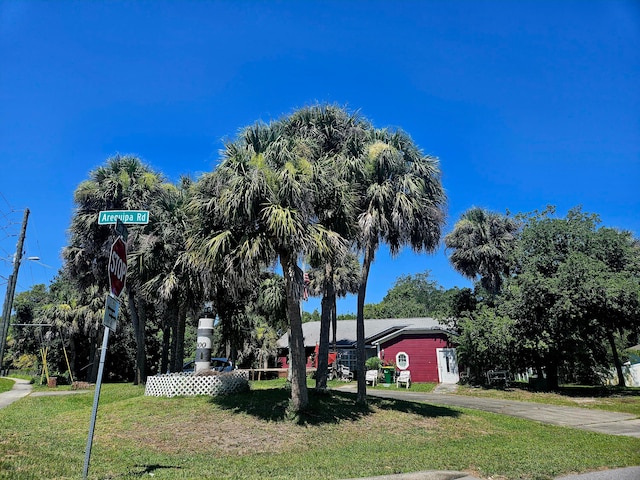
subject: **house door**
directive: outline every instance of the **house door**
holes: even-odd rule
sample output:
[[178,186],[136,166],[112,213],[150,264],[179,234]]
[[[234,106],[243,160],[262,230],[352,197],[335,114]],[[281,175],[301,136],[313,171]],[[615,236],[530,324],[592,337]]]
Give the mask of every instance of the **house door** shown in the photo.
[[459,381],[459,375],[456,354],[456,350],[452,348],[436,348],[437,355],[439,380],[440,383],[454,384]]

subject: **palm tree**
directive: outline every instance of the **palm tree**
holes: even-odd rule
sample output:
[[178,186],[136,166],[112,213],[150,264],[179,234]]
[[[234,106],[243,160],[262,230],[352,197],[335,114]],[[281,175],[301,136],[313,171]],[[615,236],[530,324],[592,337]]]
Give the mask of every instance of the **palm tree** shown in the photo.
[[325,391],[327,387],[329,340],[330,327],[331,326],[333,350],[336,351],[337,338],[336,334],[337,328],[337,298],[357,293],[360,279],[360,266],[356,255],[352,252],[348,252],[346,256],[341,257],[339,261],[332,259],[326,260],[317,267],[310,271],[310,291],[312,296],[321,296],[321,317],[320,336],[318,350],[318,364],[316,374],[316,390]]
[[[86,373],[86,377],[89,382],[95,382],[99,365],[99,346],[98,339],[104,316],[105,301],[103,293],[98,285],[91,285],[85,290],[78,289],[77,285],[63,269],[50,286],[50,303],[42,308],[40,323],[48,323],[56,326],[64,340],[68,341],[68,358],[74,377],[78,380],[78,375]],[[123,372],[129,372],[133,371],[132,357],[123,354],[118,360],[119,364],[124,366]],[[86,347],[88,347],[88,363],[85,356],[78,357],[78,352],[87,354]],[[76,362],[85,359],[81,365]],[[121,335],[123,329],[118,330]],[[117,335],[113,340],[117,341]]]
[[189,178],[183,177],[177,185],[164,184],[151,205],[151,215],[154,219],[140,235],[136,249],[129,253],[130,264],[136,266],[132,270],[131,279],[141,286],[140,292],[147,302],[154,302],[163,315],[163,348],[160,371],[181,371],[184,359],[184,338],[187,313],[197,311],[202,302],[203,295],[199,272],[194,264],[188,261],[186,253],[186,242],[191,220],[187,211],[192,182]]
[[251,361],[253,366],[261,369],[268,368],[269,360],[276,357],[278,348],[277,341],[280,336],[279,332],[286,330],[287,326],[286,313],[286,294],[284,290],[284,281],[281,276],[266,270],[261,276],[260,284],[253,292],[249,292],[250,299],[246,306],[244,315],[246,325],[242,344],[243,348],[238,360]]
[[269,272],[265,272],[262,280],[258,289],[255,308],[258,314],[264,318],[268,326],[276,331],[286,330],[287,326],[286,311],[286,294],[284,286],[284,279],[279,275]]
[[[314,166],[323,174],[317,176],[317,193],[313,207],[318,222],[345,239],[353,238],[356,230],[354,197],[356,190],[345,174],[345,166],[351,157],[363,155],[366,132],[371,129],[370,125],[356,114],[352,114],[340,107],[328,105],[318,105],[296,111],[285,123],[285,132],[297,138],[301,138],[310,145],[315,156],[313,160]],[[309,257],[313,268],[315,295],[322,295],[320,337],[316,378],[316,389],[325,391],[328,370],[329,326],[333,318],[335,334],[336,296],[345,293],[337,285],[336,270],[342,266],[349,264],[347,260],[350,256],[345,244],[343,249],[328,257],[325,252]]]
[[[154,199],[158,194],[163,183],[163,177],[142,163],[136,156],[116,156],[108,159],[105,165],[90,172],[88,180],[82,182],[73,194],[76,208],[70,227],[70,243],[63,251],[65,266],[71,277],[75,279],[84,291],[92,285],[98,286],[100,291],[107,292],[107,267],[108,255],[113,238],[110,228],[97,223],[98,212],[102,210],[131,210],[148,209]],[[129,311],[134,328],[137,347],[135,384],[142,383],[146,378],[145,327],[144,309],[139,309],[136,304],[136,293],[137,287],[134,282],[127,282],[127,295]],[[130,228],[129,246],[135,245],[140,228]]]
[[313,207],[317,192],[318,179],[323,173],[308,160],[314,156],[312,143],[283,131],[283,122],[275,122],[269,125],[260,124],[246,129],[237,140],[226,145],[221,164],[208,180],[215,184],[216,198],[201,196],[196,200],[195,207],[202,215],[219,219],[218,228],[210,230],[198,243],[197,250],[211,260],[226,265],[226,274],[242,283],[242,277],[256,276],[262,267],[279,261],[283,274],[289,323],[292,383],[292,410],[299,412],[308,406],[308,394],[306,386],[306,363],[300,306],[303,287],[302,272],[297,263],[304,253],[313,251],[330,252],[343,244],[341,238],[315,221]]
[[[348,256],[334,271],[334,277],[333,275],[335,293],[337,298],[342,298],[349,294],[357,294],[361,277],[361,267],[357,256],[352,251]],[[332,342],[333,350],[336,351],[337,346],[337,312],[335,300],[332,315]]]
[[[193,271],[197,271],[201,288],[200,298],[212,301],[213,313],[219,320],[218,329],[224,341],[224,355],[235,357],[235,352],[241,351],[245,342],[244,335],[247,330],[245,323],[250,322],[251,318],[244,313],[261,283],[264,264],[260,259],[260,252],[252,252],[258,256],[253,260],[235,257],[230,252],[239,245],[234,244],[234,235],[242,236],[242,220],[225,218],[220,212],[218,199],[222,196],[227,184],[221,179],[220,170],[202,176],[194,186],[190,203],[188,209],[191,221],[186,243],[186,259]],[[219,243],[220,239],[214,239],[218,232],[233,232]]]
[[503,276],[509,274],[510,257],[515,241],[515,234],[519,227],[518,223],[512,218],[488,211],[477,207],[473,207],[463,214],[460,219],[455,225],[453,231],[444,237],[446,248],[454,250],[449,259],[455,269],[467,278],[474,280],[481,276],[481,285],[493,295],[500,292],[503,281]]
[[[357,303],[357,364],[359,373],[365,370],[365,356],[364,307],[369,271],[379,245],[382,241],[387,244],[392,255],[396,255],[405,244],[417,252],[432,252],[437,248],[445,215],[446,197],[441,184],[439,166],[436,158],[424,155],[407,134],[402,131],[376,130],[371,132],[367,145],[366,155],[352,158],[350,169],[358,187],[358,231],[357,244],[362,256],[362,266]],[[366,384],[364,375],[358,375],[358,403],[366,403]]]

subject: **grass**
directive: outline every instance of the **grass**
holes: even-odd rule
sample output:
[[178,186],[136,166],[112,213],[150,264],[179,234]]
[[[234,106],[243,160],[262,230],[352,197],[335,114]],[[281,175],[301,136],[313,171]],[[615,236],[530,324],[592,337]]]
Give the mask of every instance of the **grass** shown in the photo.
[[31,372],[26,371],[22,370],[10,370],[9,373],[8,377],[21,379],[29,381],[35,381],[35,380],[40,378],[40,376]]
[[0,393],[2,393],[8,391],[12,389],[15,382],[13,380],[6,378],[0,378]]
[[[286,384],[286,379],[276,379],[272,380],[266,380],[252,383],[252,389],[263,389],[284,388]],[[412,383],[409,391],[425,393],[429,393],[433,391],[438,384],[433,383]],[[330,389],[348,385],[356,386],[356,381],[346,382],[339,380],[332,380],[327,382],[327,385]],[[385,390],[390,389],[397,390],[398,388],[395,383],[389,385],[379,384],[374,387],[368,385],[366,389],[376,389]],[[315,380],[308,378],[307,383],[308,388],[311,389],[315,388]],[[406,387],[399,387],[403,390],[406,390]]]
[[[143,396],[143,388],[124,384],[103,384],[91,459],[90,478],[113,479],[135,479],[152,475],[159,479],[209,478],[224,479],[339,479],[433,469],[466,471],[479,477],[541,480],[568,473],[640,465],[640,439],[612,436],[546,425],[489,413],[394,400],[370,398],[368,406],[357,406],[353,394],[335,391],[322,395],[310,390],[310,408],[293,422],[287,414],[289,391],[278,381],[254,383],[249,393],[226,397],[182,397],[169,399]],[[77,478],[81,475],[93,396],[92,392],[74,395],[27,397],[0,411],[0,479]]]
[[626,388],[573,386],[569,385],[561,387],[558,392],[534,392],[516,385],[507,389],[485,388],[476,388],[468,386],[459,386],[456,393],[462,395],[511,400],[516,400],[557,405],[587,408],[632,414],[640,417],[640,388]]
[[[410,387],[408,390],[414,392],[427,393],[431,393],[435,388],[438,385],[434,383],[411,383]],[[375,387],[367,386],[368,390],[372,388],[378,390],[398,390],[406,391],[406,386],[397,387],[396,383],[393,383],[389,385],[381,384],[377,384]]]

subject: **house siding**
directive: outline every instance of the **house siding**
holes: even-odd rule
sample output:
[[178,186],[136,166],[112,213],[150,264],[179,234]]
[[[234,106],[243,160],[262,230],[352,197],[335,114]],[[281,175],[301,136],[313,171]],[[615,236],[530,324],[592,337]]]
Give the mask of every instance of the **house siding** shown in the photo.
[[408,369],[411,373],[411,378],[413,382],[433,382],[437,383],[439,380],[436,348],[445,348],[452,347],[445,334],[439,334],[427,335],[421,334],[419,335],[401,335],[386,342],[381,345],[381,350],[384,350],[384,360],[388,362],[396,362],[396,353],[405,352],[409,358],[409,365]]

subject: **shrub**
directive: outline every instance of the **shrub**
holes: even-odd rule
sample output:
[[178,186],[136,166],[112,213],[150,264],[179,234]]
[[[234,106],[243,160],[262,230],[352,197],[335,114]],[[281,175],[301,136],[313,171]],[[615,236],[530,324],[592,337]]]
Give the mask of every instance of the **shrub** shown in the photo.
[[14,368],[20,370],[29,371],[35,371],[38,363],[38,357],[33,354],[21,354],[18,359],[13,362]]
[[377,370],[380,368],[382,361],[376,356],[372,357],[371,357],[366,360],[365,365],[367,370]]

